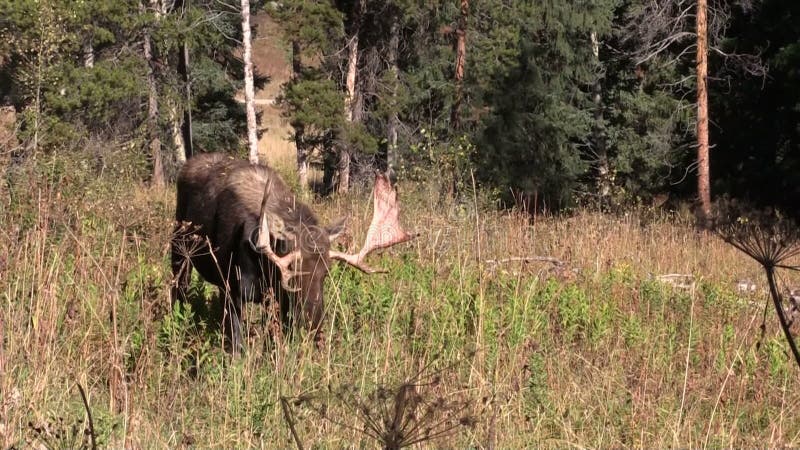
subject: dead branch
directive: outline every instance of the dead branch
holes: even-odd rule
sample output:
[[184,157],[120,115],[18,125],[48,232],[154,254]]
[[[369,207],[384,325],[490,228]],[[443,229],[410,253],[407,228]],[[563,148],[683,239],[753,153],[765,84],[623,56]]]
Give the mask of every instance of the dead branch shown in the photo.
[[285,419],[292,435],[298,450],[304,450],[304,448],[297,432],[294,420],[290,410],[287,398],[282,396],[280,400],[283,413]]
[[77,386],[81,395],[82,401],[87,414],[88,426],[88,430],[90,438],[92,450],[97,450],[96,437],[93,420],[90,407],[84,390],[80,383],[76,383]]
[[683,289],[693,289],[695,286],[695,279],[693,274],[681,274],[676,273],[672,274],[667,274],[656,276],[655,278],[660,281],[664,283],[669,284],[676,288]]
[[501,264],[509,262],[517,262],[517,261],[525,263],[536,262],[547,262],[551,263],[555,266],[561,266],[565,265],[565,262],[559,259],[554,257],[544,256],[529,256],[525,257],[512,257],[499,259],[495,259],[485,260],[485,263],[490,264]]
[[770,294],[777,313],[782,330],[789,345],[796,363],[800,368],[800,352],[790,330],[790,324],[785,315],[782,305],[782,297],[778,292],[775,276],[774,267],[770,266],[764,267],[770,289]]

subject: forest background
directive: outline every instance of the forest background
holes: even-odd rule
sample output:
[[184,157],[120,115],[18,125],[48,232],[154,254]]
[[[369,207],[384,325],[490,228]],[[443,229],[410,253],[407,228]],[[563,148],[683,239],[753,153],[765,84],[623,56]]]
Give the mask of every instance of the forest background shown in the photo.
[[[692,202],[697,194],[697,38],[693,2],[645,2],[614,0],[585,2],[445,1],[349,1],[329,2],[293,1],[249,5],[258,19],[254,49],[267,49],[255,82],[267,91],[259,131],[278,137],[264,155],[293,143],[300,159],[325,171],[324,191],[347,190],[357,175],[390,163],[401,178],[418,179],[441,174],[451,183],[451,194],[474,181],[507,207],[522,202],[553,211],[584,204],[613,209],[667,198]],[[241,151],[246,132],[241,93],[243,76],[240,5],[221,2],[5,1],[3,7],[0,96],[16,113],[16,140],[26,144],[12,152],[17,159],[36,152],[69,152],[91,139],[108,141],[110,146],[125,146],[144,177],[159,183],[171,178],[184,153],[194,151]],[[794,179],[798,158],[797,5],[774,0],[756,3],[712,1],[708,8],[708,86],[711,186],[715,196],[749,197],[760,202],[793,208],[799,192]],[[187,152],[179,129],[191,117],[191,145]]]

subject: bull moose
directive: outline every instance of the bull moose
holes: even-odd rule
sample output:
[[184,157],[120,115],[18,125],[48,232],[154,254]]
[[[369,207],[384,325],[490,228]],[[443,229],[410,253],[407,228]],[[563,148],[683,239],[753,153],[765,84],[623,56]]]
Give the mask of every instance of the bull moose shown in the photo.
[[223,327],[234,352],[241,348],[241,312],[244,301],[260,301],[271,291],[279,302],[283,323],[293,320],[303,322],[319,339],[323,313],[323,285],[333,260],[340,260],[367,273],[382,272],[366,265],[364,259],[373,251],[407,241],[413,237],[399,225],[396,192],[385,174],[377,174],[373,191],[374,210],[363,248],[356,255],[333,250],[330,245],[344,230],[344,219],[327,226],[321,225],[316,216],[307,205],[299,201],[275,171],[267,166],[254,164],[222,154],[199,154],[190,159],[180,171],[177,184],[176,226],[171,245],[171,262],[173,274],[172,300],[184,302],[193,266],[207,282],[219,287],[223,302]]

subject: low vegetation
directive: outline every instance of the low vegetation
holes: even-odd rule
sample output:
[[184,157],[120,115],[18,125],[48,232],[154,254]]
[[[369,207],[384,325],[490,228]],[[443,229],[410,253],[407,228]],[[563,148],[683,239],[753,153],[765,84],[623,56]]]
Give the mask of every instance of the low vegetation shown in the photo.
[[[390,269],[389,274],[367,276],[339,264],[328,278],[325,339],[320,349],[301,331],[282,337],[272,308],[250,304],[246,319],[246,354],[234,358],[223,351],[214,288],[194,278],[191,308],[170,307],[168,251],[175,193],[143,187],[123,171],[110,168],[97,177],[77,159],[43,158],[8,171],[0,223],[0,446],[20,449],[35,441],[49,448],[89,448],[86,411],[77,384],[86,390],[98,446],[114,448],[274,448],[278,447],[333,448],[413,443],[426,448],[626,447],[799,445],[800,426],[792,420],[800,401],[796,371],[773,314],[767,315],[765,332],[759,333],[767,297],[762,293],[738,293],[735,281],[749,278],[759,283],[759,267],[714,236],[696,231],[675,213],[641,210],[621,217],[578,211],[558,217],[496,212],[479,194],[463,204],[439,199],[438,186],[400,184],[404,222],[421,237],[372,262]],[[368,190],[315,202],[323,217],[352,216],[347,246],[357,247],[369,221]],[[693,274],[679,284],[665,274]]]

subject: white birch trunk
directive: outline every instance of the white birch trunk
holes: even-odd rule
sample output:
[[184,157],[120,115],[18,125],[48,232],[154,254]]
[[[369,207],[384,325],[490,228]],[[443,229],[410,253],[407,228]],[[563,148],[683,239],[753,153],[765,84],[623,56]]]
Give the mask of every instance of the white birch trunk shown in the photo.
[[[354,11],[353,24],[350,39],[348,46],[348,58],[346,78],[346,93],[344,109],[345,117],[345,122],[352,123],[354,119],[354,109],[356,106],[356,82],[358,62],[359,38],[362,16],[363,0],[356,0],[354,7]],[[339,150],[338,173],[338,191],[345,193],[349,191],[350,179],[350,170],[351,154],[350,149],[343,146]]]
[[255,164],[259,163],[257,132],[257,125],[254,101],[255,94],[254,87],[254,79],[252,59],[252,43],[250,21],[250,4],[249,0],[241,0],[242,16],[244,77],[245,89],[245,104],[247,120],[247,130],[249,157],[251,163]]
[[84,65],[85,68],[90,68],[94,67],[94,61],[95,59],[94,50],[91,38],[87,38],[83,45],[82,51],[83,55]]
[[186,151],[183,136],[182,137],[181,122],[177,112],[177,106],[170,101],[169,110],[169,119],[171,126],[172,138],[176,161],[180,168],[186,161]]
[[[600,124],[603,119],[602,108],[602,88],[600,74],[598,72],[593,87],[593,101],[595,110],[594,113],[595,126],[593,131],[594,137],[595,150],[597,161],[597,178],[598,194],[603,202],[610,196],[611,188],[610,169],[604,137],[601,129]],[[597,32],[592,31],[590,36],[592,47],[592,51],[596,66],[599,72],[601,63],[599,52],[600,44]]]
[[[396,155],[399,119],[397,110],[393,109],[390,114],[387,125],[387,134],[386,169],[391,178],[396,164]],[[388,52],[388,56],[389,70],[391,74],[393,100],[397,97],[397,88],[399,81],[399,70],[397,64],[399,45],[399,25],[396,20],[390,27],[390,38]],[[397,101],[393,101],[393,105],[397,105]]]
[[[358,48],[359,44],[358,33],[358,26],[352,36],[348,48],[348,60],[346,78],[346,93],[344,109],[345,117],[345,121],[349,123],[353,123],[353,107],[355,103],[355,92],[358,56]],[[339,150],[338,173],[338,192],[345,193],[349,191],[350,177],[350,167],[351,153],[349,148],[342,146]]]
[[[304,126],[298,123],[295,127],[295,139],[297,162],[297,171],[301,189],[305,190],[308,188],[309,156],[309,151],[304,141]],[[292,81],[297,82],[301,73],[301,50],[299,41],[293,39],[292,44]]]

